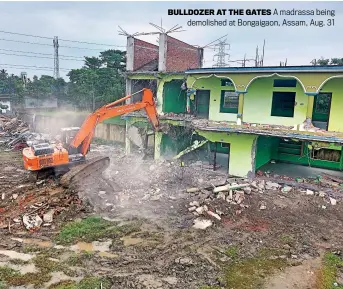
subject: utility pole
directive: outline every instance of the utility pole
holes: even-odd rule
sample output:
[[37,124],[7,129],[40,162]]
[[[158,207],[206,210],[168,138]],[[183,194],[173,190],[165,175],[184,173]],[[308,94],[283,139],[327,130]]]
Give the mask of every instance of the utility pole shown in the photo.
[[[225,58],[227,55],[229,59],[230,55],[229,54],[225,52],[226,46],[230,44],[226,43],[226,39],[223,40],[221,40],[216,44],[213,46],[218,47],[218,53],[214,55],[214,58],[217,58],[216,64],[212,65],[215,67],[224,67],[228,65],[225,60]],[[229,48],[230,50],[230,45]]]
[[58,50],[59,46],[58,41],[58,36],[55,36],[53,40],[54,50],[54,78],[56,79],[60,77],[59,72],[59,57]]

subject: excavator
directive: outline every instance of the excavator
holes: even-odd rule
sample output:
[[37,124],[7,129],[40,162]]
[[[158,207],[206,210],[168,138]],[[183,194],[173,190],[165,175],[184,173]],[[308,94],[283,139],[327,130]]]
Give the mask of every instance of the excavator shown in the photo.
[[[80,180],[90,175],[104,171],[109,165],[110,160],[109,157],[98,157],[87,160],[86,156],[90,149],[90,145],[97,125],[107,119],[138,110],[144,109],[155,131],[159,130],[159,121],[153,94],[150,89],[144,88],[143,89],[104,106],[98,109],[87,117],[80,128],[76,127],[62,128],[61,140],[55,144],[47,143],[36,144],[23,149],[23,154],[24,168],[29,171],[36,173],[36,177],[39,172],[46,171],[62,172],[60,182],[63,186],[67,186],[72,182]],[[134,103],[122,104],[124,101],[141,92],[142,92],[142,101]]]

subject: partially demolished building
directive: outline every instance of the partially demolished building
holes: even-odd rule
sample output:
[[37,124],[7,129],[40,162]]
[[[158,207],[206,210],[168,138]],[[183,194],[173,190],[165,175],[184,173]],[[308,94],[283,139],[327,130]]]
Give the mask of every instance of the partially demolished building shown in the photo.
[[[180,158],[201,161],[205,166],[224,169],[231,175],[243,177],[255,175],[256,171],[271,161],[276,161],[337,170],[343,170],[342,143],[343,145],[343,66],[301,66],[202,68],[203,50],[180,41],[165,34],[160,34],[158,46],[130,37],[127,42],[128,63],[127,68],[127,95],[137,91],[144,87],[152,88],[156,96],[158,110],[162,124],[169,127],[163,132],[154,133],[147,128],[145,132],[154,144],[154,158]],[[146,128],[146,119],[140,114],[131,114],[126,116],[126,130],[133,126]],[[132,143],[127,133],[126,140],[126,149],[129,154]],[[132,101],[138,101],[136,96]]]

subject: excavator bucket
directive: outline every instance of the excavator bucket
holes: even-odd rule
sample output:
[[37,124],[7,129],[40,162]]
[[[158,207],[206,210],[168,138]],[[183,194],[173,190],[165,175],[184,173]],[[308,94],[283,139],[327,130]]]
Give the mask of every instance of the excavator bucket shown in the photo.
[[104,171],[109,167],[110,161],[109,157],[97,157],[95,158],[89,159],[84,163],[71,168],[67,173],[62,176],[60,180],[60,184],[64,187],[69,187],[73,185],[76,185],[87,178],[91,177],[94,178],[99,177],[102,173]]

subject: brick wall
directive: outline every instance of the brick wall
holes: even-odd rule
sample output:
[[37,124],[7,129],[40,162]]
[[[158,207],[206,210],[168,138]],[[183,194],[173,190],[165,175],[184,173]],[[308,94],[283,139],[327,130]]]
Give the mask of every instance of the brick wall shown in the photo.
[[199,62],[200,54],[197,48],[193,46],[181,41],[167,35],[167,42],[166,65],[166,71],[174,72],[178,72],[194,68],[199,68]]
[[138,69],[155,59],[158,59],[158,46],[138,39],[134,39],[134,50],[133,69],[134,71]]

